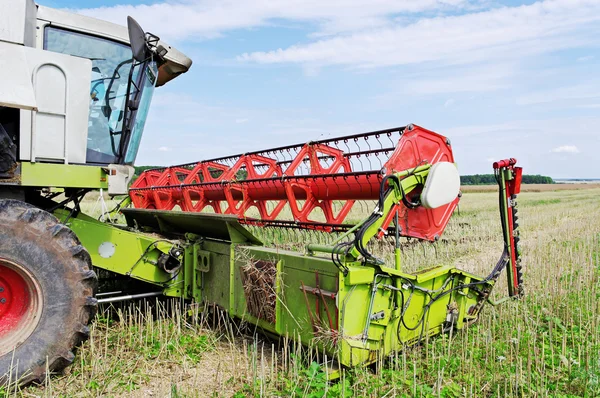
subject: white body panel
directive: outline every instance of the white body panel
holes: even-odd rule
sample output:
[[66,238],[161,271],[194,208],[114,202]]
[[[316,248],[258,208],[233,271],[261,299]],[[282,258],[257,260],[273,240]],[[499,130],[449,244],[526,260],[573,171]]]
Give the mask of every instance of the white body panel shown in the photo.
[[3,106],[31,110],[36,109],[36,102],[27,60],[26,53],[27,48],[19,45],[0,41],[0,106]]
[[36,6],[33,0],[16,1],[12,0],[0,0],[0,41],[3,41],[33,47],[35,38]]
[[110,196],[119,195],[127,195],[130,182],[134,175],[135,169],[131,166],[110,164],[108,167],[108,193]]
[[[37,19],[49,22],[54,26],[67,28],[73,30],[82,32],[104,38],[115,40],[125,44],[129,44],[128,32],[126,27],[105,21],[81,15],[42,6],[38,6]],[[126,14],[123,17],[123,23],[126,23]]]
[[421,195],[421,202],[424,208],[436,208],[450,203],[457,198],[460,190],[460,175],[454,163],[446,162],[438,162],[431,167]]
[[91,60],[30,48],[24,48],[27,60],[29,77],[33,83],[37,111],[21,111],[20,137],[21,135],[20,159],[32,161],[47,160],[68,163],[85,163],[86,159],[88,115],[90,98],[89,93],[91,74]]

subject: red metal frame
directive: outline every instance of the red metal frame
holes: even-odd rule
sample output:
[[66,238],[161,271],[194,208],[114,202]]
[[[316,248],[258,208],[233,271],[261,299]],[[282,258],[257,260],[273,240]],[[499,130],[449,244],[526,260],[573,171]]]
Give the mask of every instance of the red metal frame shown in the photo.
[[[514,205],[508,207],[507,215],[508,221],[508,232],[511,252],[510,261],[512,280],[508,280],[513,286],[510,292],[514,295],[519,294],[519,289],[522,283],[522,276],[518,261],[518,255],[516,247],[515,236],[513,227],[514,225],[515,209]],[[516,195],[520,193],[520,189],[522,180],[522,167],[515,167],[517,160],[513,158],[505,159],[494,163],[492,168],[501,170],[504,169],[510,171],[512,174],[512,179],[507,179],[505,182],[505,188],[507,203],[511,203],[516,199]]]
[[16,331],[27,317],[28,311],[30,307],[31,297],[28,285],[24,278],[16,271],[4,265],[0,258],[0,342],[4,335]]
[[[263,225],[271,221],[280,220],[284,208],[289,209],[296,224],[331,231],[333,226],[342,224],[357,200],[374,200],[378,198],[380,185],[384,175],[413,168],[424,163],[433,164],[440,161],[455,162],[448,139],[416,125],[406,127],[306,143],[195,163],[145,171],[132,185],[130,196],[135,207],[139,208],[169,210],[179,207],[182,211],[197,212],[208,211],[237,215],[241,222]],[[457,204],[458,200],[439,209],[410,208],[399,205],[402,235],[431,240],[440,235]],[[252,207],[258,210],[259,218],[251,218],[247,213]],[[348,152],[351,144],[357,144],[360,150]],[[382,167],[372,168],[375,159],[379,160]],[[386,136],[392,146],[381,143]],[[400,138],[393,142],[393,134]]]

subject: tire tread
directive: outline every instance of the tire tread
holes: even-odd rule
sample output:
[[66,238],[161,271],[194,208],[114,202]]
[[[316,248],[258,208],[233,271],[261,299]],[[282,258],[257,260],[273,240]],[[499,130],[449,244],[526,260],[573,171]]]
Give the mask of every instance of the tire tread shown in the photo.
[[[40,234],[49,235],[55,244],[59,246],[71,255],[76,265],[76,272],[80,275],[79,283],[85,296],[85,302],[81,308],[81,313],[79,317],[79,324],[72,330],[69,347],[63,347],[63,352],[55,353],[56,357],[48,361],[48,370],[52,373],[60,372],[74,361],[76,349],[89,338],[90,332],[88,325],[95,318],[97,307],[97,301],[94,297],[97,285],[97,276],[92,269],[91,258],[86,249],[72,230],[63,224],[52,214],[21,201],[8,200],[0,200],[0,220],[12,219],[27,224],[26,227],[35,230]],[[19,384],[24,385],[36,382],[43,382],[48,375],[44,371],[27,374],[19,380]],[[0,386],[2,379],[2,375],[0,375]]]

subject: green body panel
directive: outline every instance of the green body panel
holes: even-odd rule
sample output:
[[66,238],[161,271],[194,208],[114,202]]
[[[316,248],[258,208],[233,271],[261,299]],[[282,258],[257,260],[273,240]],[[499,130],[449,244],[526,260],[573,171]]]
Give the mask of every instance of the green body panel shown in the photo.
[[[164,239],[138,232],[131,232],[110,224],[104,223],[80,213],[74,217],[69,218],[69,212],[65,210],[55,210],[54,215],[69,226],[75,233],[89,253],[94,266],[119,274],[130,276],[137,279],[150,282],[159,285],[179,283],[179,278],[173,279],[172,275],[161,270],[157,265],[159,256],[167,253],[174,244]],[[181,292],[175,295],[181,295]]]
[[248,313],[247,300],[249,294],[242,281],[242,273],[241,268],[256,260],[264,260],[270,263],[277,264],[276,291],[275,300],[270,301],[275,305],[275,322],[270,323],[261,321],[260,325],[265,329],[280,335],[286,335],[307,344],[313,339],[313,328],[309,317],[323,314],[326,320],[325,302],[330,309],[330,316],[335,323],[335,302],[328,298],[321,300],[321,313],[308,313],[306,304],[306,300],[313,301],[318,297],[309,293],[304,294],[302,287],[304,283],[305,289],[320,287],[323,291],[336,293],[338,288],[339,272],[329,259],[305,256],[295,252],[283,251],[262,247],[242,247],[237,250],[245,253],[234,262],[236,276],[235,283],[236,302],[234,315],[245,318],[249,321],[258,318]]
[[[267,333],[284,336],[321,350],[344,366],[367,364],[430,336],[454,329],[461,329],[476,319],[495,282],[446,266],[435,267],[413,274],[403,273],[398,249],[393,264],[383,264],[379,259],[363,259],[354,246],[339,257],[340,269],[331,260],[337,249],[332,246],[308,244],[306,254],[266,247],[237,221],[235,216],[133,209],[122,209],[129,226],[123,227],[103,223],[81,214],[71,214],[63,209],[54,213],[73,229],[89,252],[95,266],[152,283],[162,288],[165,295],[188,299],[220,308],[232,316],[246,321]],[[391,189],[384,198],[383,207],[373,212],[381,218],[364,229],[362,239],[364,245],[378,234],[384,215],[393,211],[404,195],[423,183],[429,173],[429,165],[424,165],[408,172],[398,173],[398,179],[388,181]],[[181,249],[174,261],[181,264],[176,272],[164,272],[159,261],[172,253],[174,249]],[[101,246],[110,243],[116,249],[111,256],[102,255]]]
[[98,166],[46,163],[40,163],[22,162],[20,183],[22,186],[41,187],[73,188],[108,189],[107,174],[102,167]]
[[[404,274],[400,277],[378,272],[373,266],[351,266],[346,277],[333,265],[329,257],[317,257],[256,246],[242,246],[225,242],[204,241],[201,249],[211,253],[210,271],[203,273],[202,288],[196,290],[195,300],[216,305],[231,315],[256,325],[264,331],[296,340],[318,349],[345,366],[354,366],[373,362],[382,355],[386,356],[420,340],[453,328],[460,329],[477,316],[467,311],[476,306],[480,294],[467,287],[456,290],[436,301],[425,311],[430,298],[426,292],[415,289],[408,304],[411,288],[404,285],[410,280],[420,289],[447,291],[458,285],[483,280],[451,267],[437,267],[417,275]],[[261,261],[271,264],[276,270],[276,282],[273,288],[274,300],[268,300],[269,294],[258,294],[264,305],[273,307],[275,319],[270,321],[256,316],[248,305],[256,286],[244,286],[243,268]],[[403,289],[405,300],[401,299],[402,295],[389,287]],[[380,313],[380,319],[369,319]],[[400,322],[402,316],[408,328]],[[376,289],[373,295],[373,285],[376,280]],[[494,283],[486,282],[486,286],[491,287]],[[448,313],[455,317],[448,320]]]

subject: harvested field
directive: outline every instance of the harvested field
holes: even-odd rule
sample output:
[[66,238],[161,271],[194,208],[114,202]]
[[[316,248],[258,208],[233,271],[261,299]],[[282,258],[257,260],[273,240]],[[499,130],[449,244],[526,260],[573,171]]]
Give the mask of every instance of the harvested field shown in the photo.
[[[462,333],[434,338],[417,347],[408,349],[375,368],[345,370],[338,382],[326,382],[328,369],[319,368],[314,357],[292,343],[252,336],[253,331],[219,317],[198,322],[185,317],[179,302],[172,311],[133,305],[115,313],[106,311],[99,315],[92,329],[92,338],[80,350],[75,364],[43,386],[33,386],[20,391],[0,391],[0,395],[13,396],[230,397],[324,396],[339,397],[525,397],[591,397],[600,395],[600,214],[599,186],[557,185],[526,187],[519,200],[526,296],[522,300],[486,307],[479,321]],[[455,213],[442,239],[435,244],[410,243],[403,247],[405,269],[413,271],[437,264],[452,264],[478,274],[486,274],[502,252],[496,193],[466,190],[460,204],[460,211]],[[502,276],[493,298],[504,296],[506,287]],[[286,245],[301,249],[306,242],[290,242]],[[380,250],[390,251],[382,244]]]

